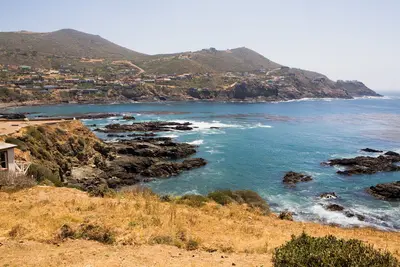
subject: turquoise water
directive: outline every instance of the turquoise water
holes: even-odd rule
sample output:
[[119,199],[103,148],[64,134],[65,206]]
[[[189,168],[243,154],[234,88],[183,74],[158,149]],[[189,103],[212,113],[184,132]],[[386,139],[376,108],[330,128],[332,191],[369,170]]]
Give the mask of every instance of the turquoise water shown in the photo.
[[[365,193],[365,188],[375,184],[400,180],[400,173],[381,173],[374,175],[344,177],[336,174],[337,168],[320,166],[321,162],[334,158],[367,155],[358,150],[367,147],[385,150],[400,151],[400,99],[392,98],[383,99],[327,100],[310,100],[274,103],[259,103],[255,104],[237,103],[207,103],[199,102],[159,103],[112,105],[84,105],[18,108],[13,110],[37,112],[49,115],[65,115],[84,112],[113,112],[132,113],[138,121],[155,120],[190,121],[198,128],[189,132],[171,132],[160,135],[174,137],[179,141],[199,144],[199,151],[194,157],[204,157],[209,163],[206,167],[191,171],[170,179],[157,180],[148,184],[155,192],[178,195],[192,193],[204,194],[215,189],[254,189],[270,203],[274,211],[288,210],[296,212],[296,220],[336,223],[345,226],[371,226],[389,230],[400,230],[400,203],[379,201]],[[313,181],[299,184],[294,188],[287,187],[282,184],[282,178],[288,170],[307,173],[313,176]],[[336,203],[355,213],[367,216],[363,223],[356,218],[348,218],[342,213],[327,211],[321,206],[329,202]],[[123,121],[119,116],[103,120],[84,120],[87,125],[96,123],[98,127],[110,123],[132,123]],[[322,193],[335,191],[339,198],[335,200],[320,200],[317,196]],[[188,112],[184,114],[154,114],[155,111]]]

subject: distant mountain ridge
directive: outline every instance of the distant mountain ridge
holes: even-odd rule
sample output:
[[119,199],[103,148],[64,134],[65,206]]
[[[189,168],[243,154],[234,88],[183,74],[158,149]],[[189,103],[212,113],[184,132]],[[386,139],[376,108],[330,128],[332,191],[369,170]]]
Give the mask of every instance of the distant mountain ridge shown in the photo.
[[[0,64],[28,65],[33,67],[54,68],[64,65],[71,65],[77,69],[83,69],[99,67],[104,68],[115,61],[126,60],[131,61],[142,73],[151,74],[215,73],[225,73],[232,72],[241,73],[258,71],[267,75],[274,72],[275,78],[284,77],[285,81],[284,85],[279,85],[277,96],[284,98],[315,97],[337,97],[344,98],[358,96],[380,96],[360,82],[340,81],[336,82],[331,80],[321,73],[285,67],[248,48],[244,47],[226,50],[219,50],[211,48],[193,52],[186,52],[171,54],[149,55],[134,51],[111,42],[97,35],[89,34],[71,29],[63,29],[47,33],[37,33],[25,31],[17,32],[0,32]],[[264,90],[264,84],[248,83],[244,88],[258,92]]]

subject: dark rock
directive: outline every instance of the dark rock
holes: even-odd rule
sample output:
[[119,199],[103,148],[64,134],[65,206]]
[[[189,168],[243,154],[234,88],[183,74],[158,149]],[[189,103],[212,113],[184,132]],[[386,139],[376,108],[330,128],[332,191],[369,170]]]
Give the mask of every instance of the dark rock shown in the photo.
[[344,209],[345,208],[337,204],[330,204],[325,207],[325,208],[330,211],[343,211]]
[[347,169],[343,171],[339,171],[336,173],[343,175],[370,174],[375,174],[373,173],[384,171],[382,172],[400,171],[400,166],[398,166],[394,163],[400,162],[400,157],[395,154],[390,153],[390,154],[386,153],[385,156],[373,157],[369,157],[361,156],[353,158],[341,159],[334,159],[329,161],[325,164],[332,166],[338,165],[341,166],[345,166]]
[[393,201],[400,200],[400,181],[396,181],[398,182],[379,184],[375,186],[371,186],[371,187],[367,189],[367,192],[377,198],[384,200]]
[[291,184],[293,185],[299,182],[307,182],[312,180],[312,177],[301,173],[297,173],[292,171],[290,171],[286,173],[283,179],[283,183],[287,184]]
[[220,127],[210,127],[210,129],[220,129]]
[[183,158],[195,154],[196,152],[195,146],[190,144],[184,143],[177,143],[172,141],[171,138],[161,137],[157,138],[138,138],[134,140],[130,141],[126,141],[115,145],[116,149],[119,154],[136,156],[161,158],[176,159]]
[[0,113],[0,118],[8,120],[22,120],[26,118],[25,114],[19,113],[2,113],[1,115]]
[[322,193],[320,196],[321,199],[336,199],[337,197],[336,193],[334,192],[325,192],[327,193]]
[[359,219],[357,220],[364,221],[365,221],[365,216],[359,214],[355,214],[349,211],[346,211],[345,214],[348,218],[351,218],[355,216]]
[[190,170],[195,168],[199,168],[206,165],[208,163],[202,158],[191,158],[193,159],[188,159],[183,161],[182,163],[185,170]]
[[131,137],[153,137],[158,135],[154,133],[140,133],[138,134],[129,134],[126,136]]
[[364,148],[366,149],[362,149],[360,150],[364,152],[375,153],[381,153],[384,151],[378,150],[377,150],[369,148]]
[[108,134],[107,137],[112,137],[121,138],[126,137],[124,135],[112,134]]
[[126,115],[122,117],[124,118],[122,119],[127,120],[135,120],[135,117],[130,115]]
[[279,215],[279,219],[284,220],[294,221],[293,220],[293,212],[285,211],[281,212]]
[[389,156],[400,157],[400,154],[392,151],[389,151],[387,152],[383,155]]
[[183,126],[176,126],[175,129],[177,130],[186,131],[193,130],[193,128],[185,125],[181,125]]
[[181,163],[177,162],[164,162],[166,161],[157,162],[141,173],[141,175],[149,177],[167,178],[171,176],[175,176],[179,174],[183,171],[201,167],[205,165],[206,165],[206,161],[204,159],[198,158],[193,158],[195,159],[190,159],[186,160]]

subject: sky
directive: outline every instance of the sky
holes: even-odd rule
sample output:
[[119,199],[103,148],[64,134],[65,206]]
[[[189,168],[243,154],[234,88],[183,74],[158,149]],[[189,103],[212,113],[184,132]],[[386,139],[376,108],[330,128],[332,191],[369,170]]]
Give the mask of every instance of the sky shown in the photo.
[[199,50],[205,48],[214,47],[221,50],[243,46],[254,50],[273,61],[288,66],[321,72],[332,79],[359,80],[374,90],[400,92],[400,0],[272,0],[128,0],[70,0],[66,1],[42,0],[26,0],[12,1],[0,0],[2,3],[0,13],[0,31],[14,31],[25,30],[39,32],[46,32],[69,28],[99,35],[113,42],[136,51],[149,54],[170,53]]

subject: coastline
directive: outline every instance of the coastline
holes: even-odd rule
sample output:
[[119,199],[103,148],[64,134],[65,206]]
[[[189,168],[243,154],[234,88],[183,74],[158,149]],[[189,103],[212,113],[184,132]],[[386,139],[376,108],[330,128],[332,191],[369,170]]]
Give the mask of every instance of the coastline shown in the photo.
[[38,101],[16,102],[8,103],[0,102],[0,111],[9,108],[43,106],[49,106],[88,105],[108,105],[131,104],[139,104],[166,103],[193,102],[205,103],[209,102],[214,103],[242,103],[247,104],[270,103],[287,103],[291,102],[312,101],[322,101],[345,100],[372,99],[391,99],[391,97],[382,95],[380,96],[364,96],[348,98],[334,98],[330,97],[320,98],[301,98],[295,99],[273,100],[264,100],[254,99],[238,100],[232,99],[228,100],[216,99],[198,99],[188,98],[177,100],[143,100],[135,101],[131,100],[123,101],[95,101],[73,102],[65,103],[67,102],[56,102]]

